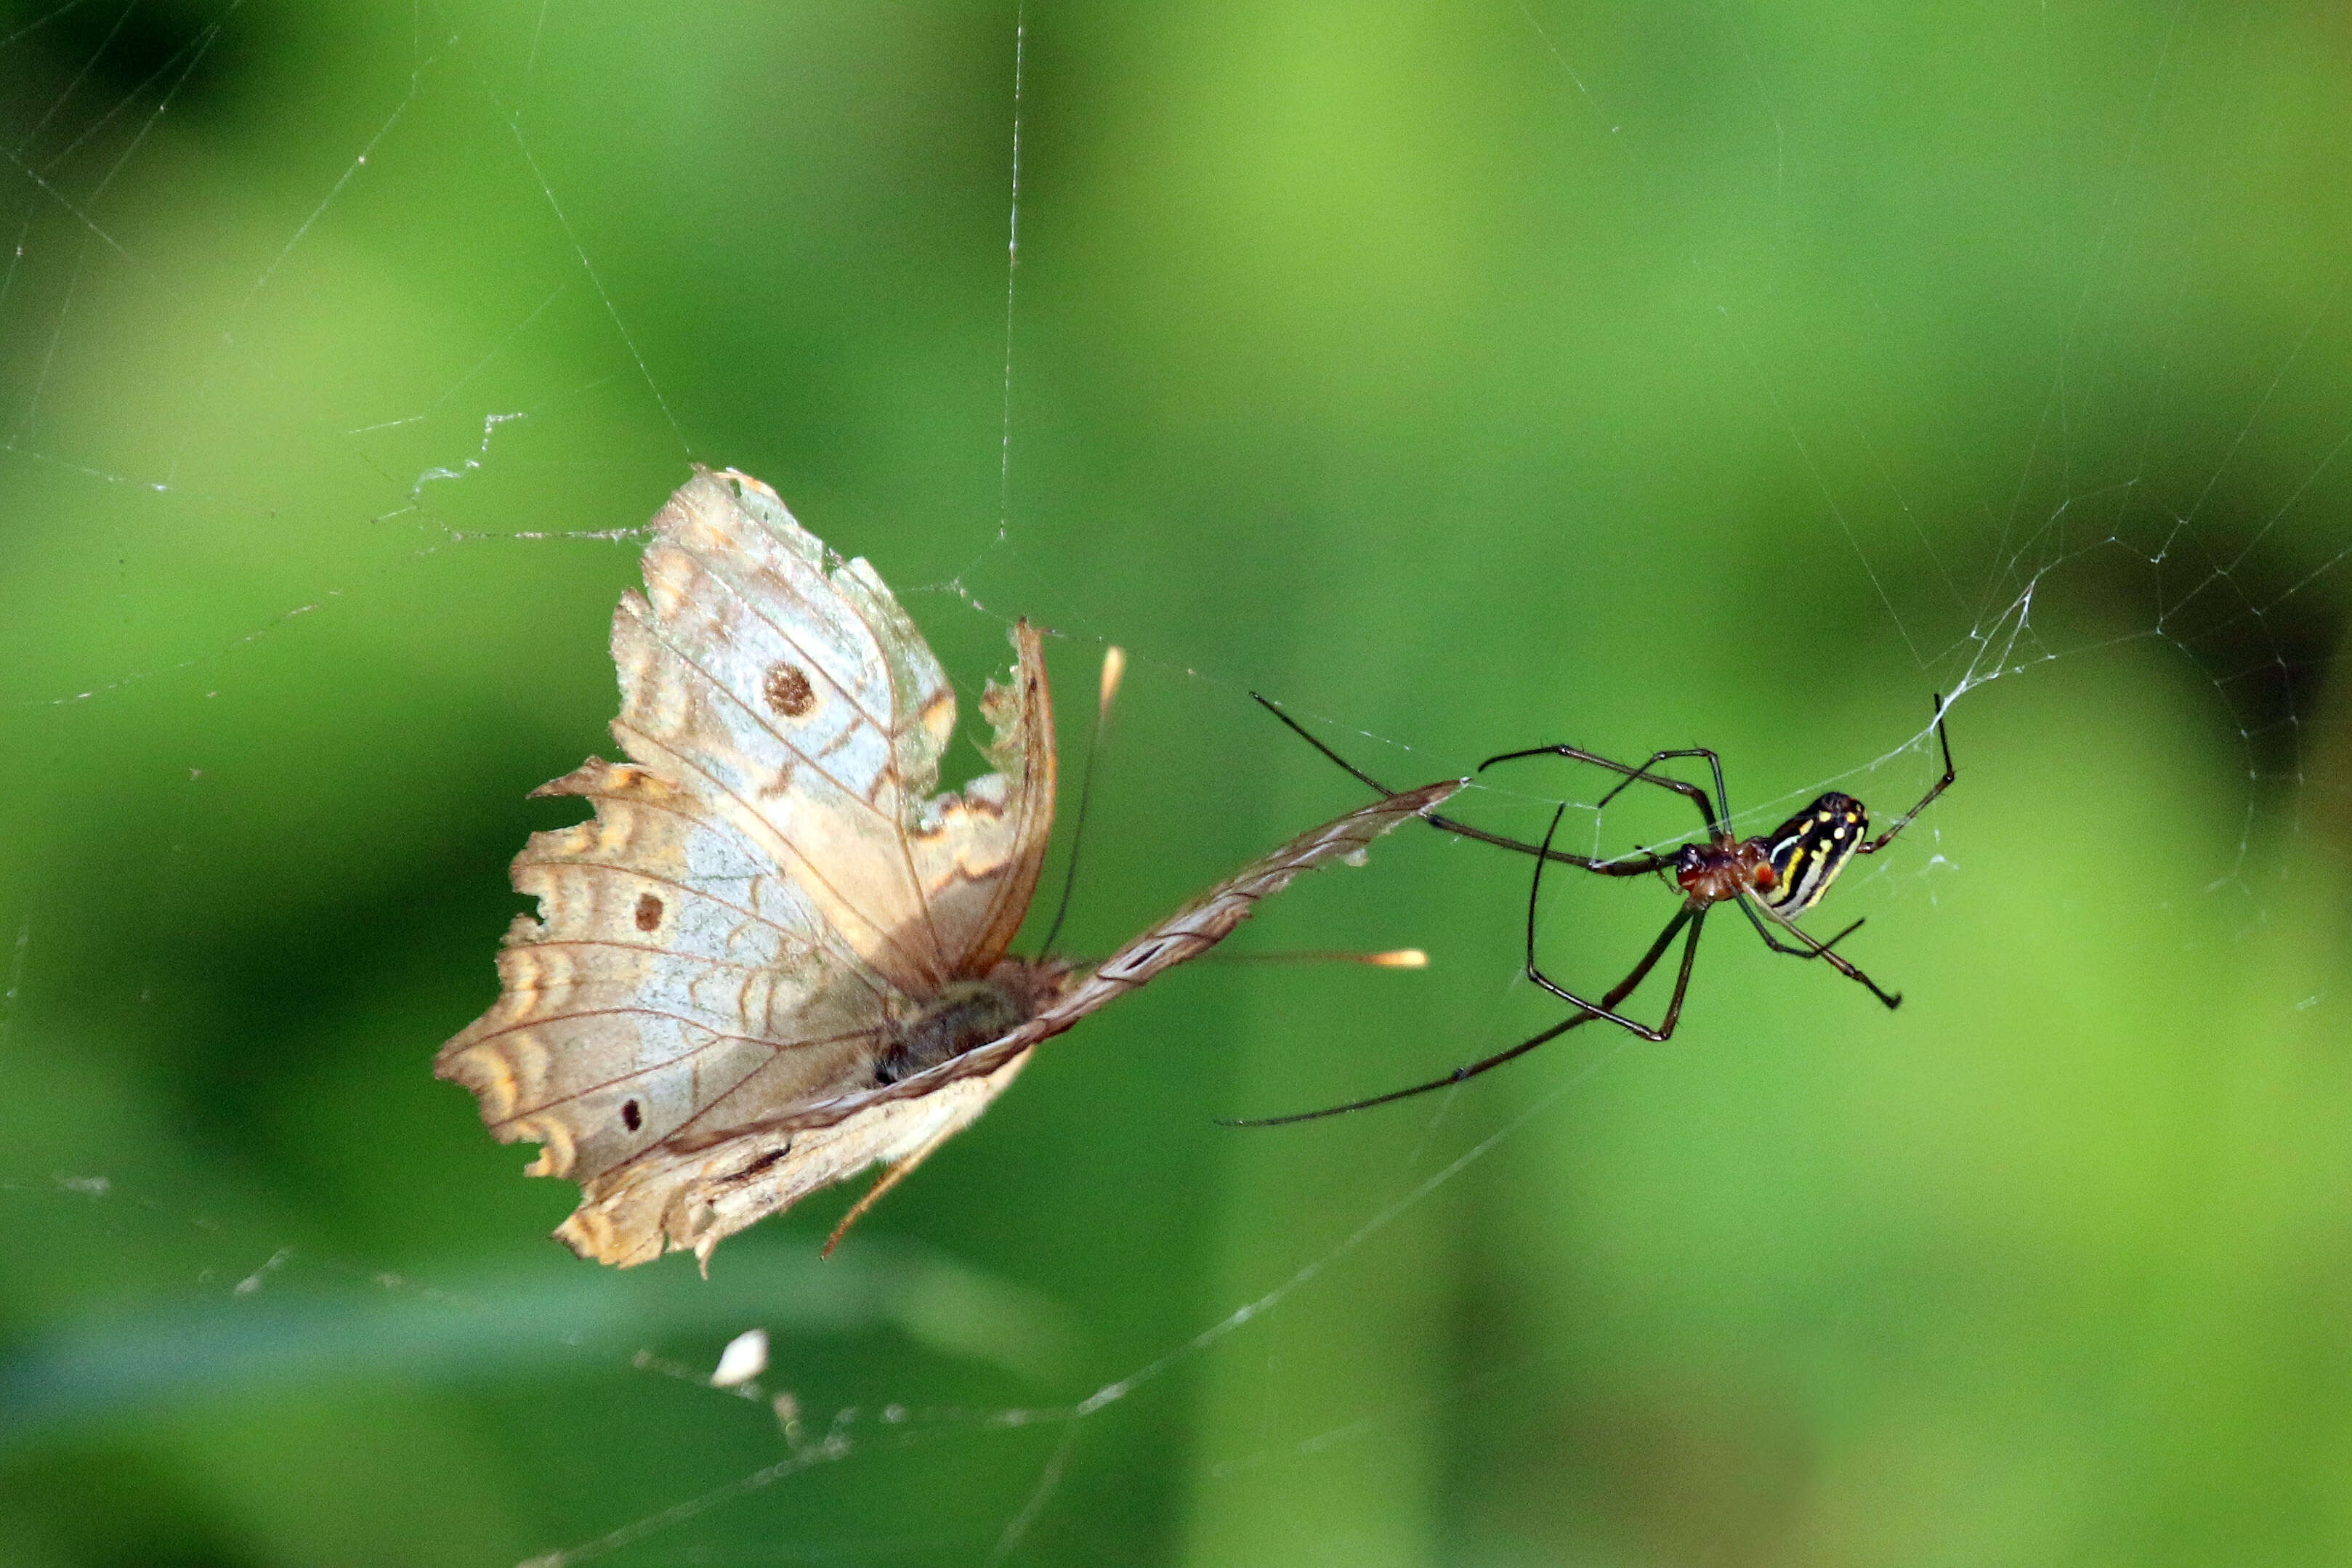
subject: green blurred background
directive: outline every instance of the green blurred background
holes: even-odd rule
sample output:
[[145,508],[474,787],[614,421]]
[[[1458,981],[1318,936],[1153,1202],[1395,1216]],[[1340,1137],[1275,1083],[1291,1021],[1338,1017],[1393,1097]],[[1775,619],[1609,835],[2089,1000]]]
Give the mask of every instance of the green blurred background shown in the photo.
[[[2352,775],[2339,633],[2351,588],[2352,26],[2322,4],[1306,4],[977,5],[83,3],[12,6],[0,37],[0,647],[19,776],[0,848],[0,1563],[639,1563],[1778,1564],[2338,1563],[2352,1556],[2352,984],[2345,923]],[[1898,1014],[1718,918],[1677,1037],[1659,1047],[1588,1028],[1461,1092],[1287,1131],[1211,1125],[1384,1089],[1499,1048],[1559,1016],[1517,976],[1524,865],[1423,831],[1285,894],[1234,948],[1427,947],[1427,973],[1202,963],[1088,1021],[818,1265],[838,1193],[689,1263],[601,1272],[544,1240],[573,1189],[524,1179],[430,1057],[491,998],[509,857],[577,808],[522,796],[611,742],[606,627],[646,519],[695,459],[747,468],[895,584],[971,699],[1022,614],[1053,626],[1066,735],[1082,736],[1102,645],[1137,660],[1096,804],[1069,944],[1096,954],[1245,858],[1363,797],[1246,700],[1275,693],[1384,778],[1418,783],[1534,742],[1719,748],[1748,832],[1835,783],[1891,817],[1927,785],[1927,697],[1951,691],[1959,784],[1814,919],[1906,1004]],[[1615,979],[1673,907],[1664,889],[1560,879],[1546,912],[1546,963],[1591,991]],[[758,1325],[803,1418],[795,1451],[768,1405],[697,1385],[725,1341]],[[1523,833],[1599,784],[1530,764],[1464,810]],[[1683,810],[1629,798],[1562,831],[1609,851],[1685,830]],[[1017,38],[1020,261],[1005,345]]]

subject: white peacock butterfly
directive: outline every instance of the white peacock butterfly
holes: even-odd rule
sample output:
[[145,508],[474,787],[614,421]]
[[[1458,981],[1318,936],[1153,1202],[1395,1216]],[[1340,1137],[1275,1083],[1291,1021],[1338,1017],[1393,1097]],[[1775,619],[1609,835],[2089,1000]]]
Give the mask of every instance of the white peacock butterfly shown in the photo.
[[1461,780],[1403,792],[1308,831],[1220,883],[1089,970],[1053,957],[1006,957],[1035,888],[1052,822],[1056,761],[1041,637],[1017,623],[1013,683],[985,690],[992,772],[956,794],[932,795],[957,709],[943,672],[914,626],[865,560],[844,561],[798,525],[772,489],[742,473],[698,470],[656,516],[643,563],[646,593],[624,595],[611,637],[623,701],[612,731],[630,763],[594,760],[533,793],[591,800],[591,820],[532,837],[511,868],[515,889],[539,899],[539,917],[518,916],[498,957],[503,994],[437,1054],[436,1073],[472,1089],[494,1137],[543,1145],[528,1173],[577,1181],[583,1201],[554,1234],[582,1257],[626,1267],[690,1248],[705,1267],[719,1240],[877,1162],[889,1167],[850,1220],[1005,1089],[1040,1042],[1163,970],[1208,949],[1302,870],[1361,856],[1374,837],[1451,796]]

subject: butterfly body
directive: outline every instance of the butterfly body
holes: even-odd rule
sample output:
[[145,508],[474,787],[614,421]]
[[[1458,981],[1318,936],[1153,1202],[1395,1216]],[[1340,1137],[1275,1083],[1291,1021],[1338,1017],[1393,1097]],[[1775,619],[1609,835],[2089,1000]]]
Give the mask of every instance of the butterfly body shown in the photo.
[[1069,965],[1059,961],[1010,958],[999,962],[985,979],[951,982],[913,1018],[897,1026],[874,1068],[873,1087],[883,1087],[940,1066],[1004,1036],[1034,1018],[1067,988],[1074,973]]
[[1374,837],[1453,793],[1456,780],[1395,795],[1301,836],[1143,933],[1094,969],[1006,955],[1033,896],[1053,819],[1056,757],[1041,635],[1024,621],[1011,628],[1018,663],[982,696],[991,771],[957,792],[932,793],[955,722],[955,695],[929,647],[869,564],[835,555],[799,526],[772,490],[746,475],[699,470],[657,515],[644,562],[646,593],[623,597],[612,641],[623,706],[612,728],[629,762],[590,761],[534,794],[589,800],[590,820],[530,837],[511,874],[540,911],[516,918],[499,956],[500,999],[440,1050],[435,1071],[472,1089],[494,1137],[542,1145],[528,1173],[578,1181],[583,1200],[555,1234],[582,1256],[625,1266],[685,1248],[704,1261],[723,1237],[878,1162],[893,1182],[973,1118],[1017,1075],[1034,1047],[1112,997],[1212,944],[1302,869],[1360,854]]

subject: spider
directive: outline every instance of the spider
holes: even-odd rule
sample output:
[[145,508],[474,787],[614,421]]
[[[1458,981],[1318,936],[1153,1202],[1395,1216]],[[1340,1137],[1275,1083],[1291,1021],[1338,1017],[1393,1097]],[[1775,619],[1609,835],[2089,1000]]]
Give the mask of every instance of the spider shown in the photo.
[[[1704,821],[1705,837],[1673,851],[1643,850],[1613,860],[1585,857],[1552,847],[1567,804],[1557,806],[1539,847],[1434,815],[1427,819],[1437,828],[1537,858],[1528,901],[1524,972],[1531,982],[1577,1011],[1526,1041],[1424,1083],[1321,1110],[1227,1123],[1239,1126],[1282,1125],[1362,1110],[1455,1085],[1509,1062],[1575,1026],[1603,1018],[1651,1042],[1666,1041],[1677,1027],[1705,918],[1717,903],[1736,902],[1770,950],[1803,959],[1822,959],[1893,1010],[1902,1001],[1832,950],[1864,922],[1858,919],[1824,942],[1795,925],[1796,919],[1816,905],[1851,858],[1884,849],[1956,779],[1939,693],[1932,701],[1945,772],[1911,809],[1873,838],[1863,802],[1841,791],[1824,794],[1769,833],[1738,840],[1727,826],[1731,815],[1719,756],[1704,747],[1661,750],[1637,767],[1563,743],[1501,753],[1480,763],[1480,772],[1499,763],[1551,755],[1601,767],[1624,775],[1597,804],[1597,810],[1637,781],[1670,791],[1693,802]],[[1536,920],[1546,863],[1558,862],[1612,878],[1670,873],[1684,902],[1629,973],[1595,1002],[1577,995],[1545,974],[1535,959]],[[1687,928],[1673,995],[1654,1028],[1616,1011]],[[1385,795],[1392,793],[1331,750],[1269,700],[1251,694],[1274,715],[1357,780]],[[1677,758],[1705,758],[1714,777],[1713,798],[1703,787],[1650,771]],[[1796,941],[1794,945],[1775,939],[1774,925]]]

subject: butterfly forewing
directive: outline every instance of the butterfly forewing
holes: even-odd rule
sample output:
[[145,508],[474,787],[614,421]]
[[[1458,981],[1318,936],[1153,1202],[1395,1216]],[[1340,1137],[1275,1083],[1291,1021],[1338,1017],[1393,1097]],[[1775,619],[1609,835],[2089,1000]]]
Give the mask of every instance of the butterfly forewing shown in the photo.
[[629,755],[680,783],[783,867],[866,963],[917,994],[992,962],[1012,934],[999,931],[993,880],[1010,876],[1024,905],[1051,828],[1051,737],[1041,655],[1029,633],[1011,700],[991,716],[1005,725],[995,751],[1017,765],[1045,758],[1038,778],[1014,773],[961,799],[929,800],[955,718],[954,694],[919,633],[864,561],[843,562],[795,523],[772,490],[743,476],[701,473],[659,512],[646,559],[646,595],[624,597],[612,638],[625,700],[614,731]]

